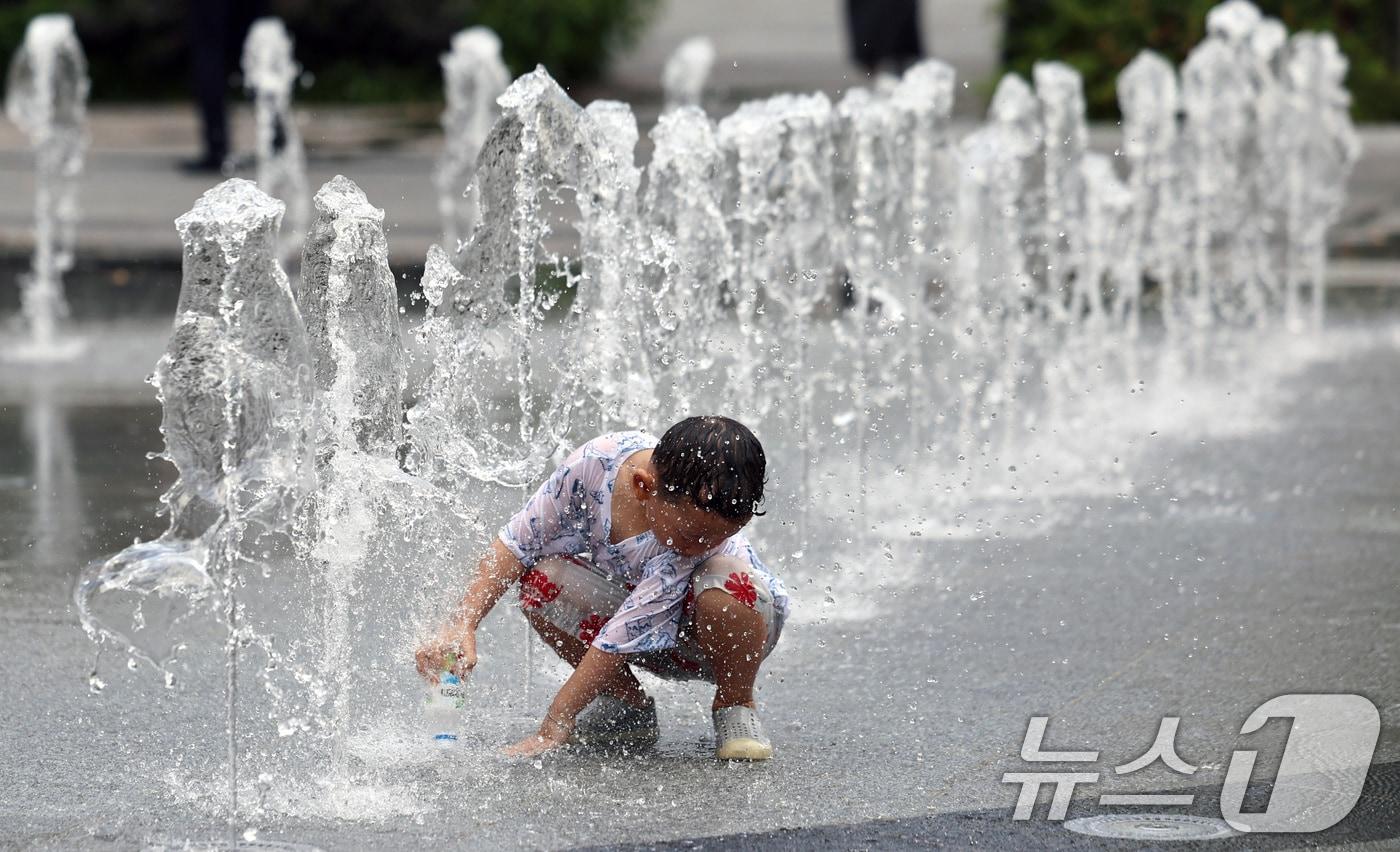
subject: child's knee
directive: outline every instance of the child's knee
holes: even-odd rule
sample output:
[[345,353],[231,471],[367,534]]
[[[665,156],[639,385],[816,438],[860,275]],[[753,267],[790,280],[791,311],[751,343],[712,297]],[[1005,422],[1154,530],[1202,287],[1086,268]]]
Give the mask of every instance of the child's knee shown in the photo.
[[695,598],[695,620],[701,633],[719,628],[731,633],[737,629],[745,632],[762,630],[765,624],[762,614],[725,589],[718,587],[703,589]]
[[753,611],[751,607],[745,605],[732,593],[720,587],[710,587],[699,592],[695,598],[697,611],[722,612],[731,612]]
[[695,593],[697,609],[703,600],[705,608],[717,613],[734,612],[738,618],[745,618],[740,613],[758,613],[764,620],[771,615],[773,605],[770,591],[761,581],[757,582],[744,561],[731,556],[717,556],[707,561],[692,580],[692,589]]

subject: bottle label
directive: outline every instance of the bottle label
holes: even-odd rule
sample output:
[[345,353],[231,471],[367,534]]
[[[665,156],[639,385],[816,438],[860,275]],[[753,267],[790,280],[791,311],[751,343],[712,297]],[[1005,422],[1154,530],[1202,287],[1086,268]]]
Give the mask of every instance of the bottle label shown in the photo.
[[460,700],[465,698],[465,690],[464,685],[459,677],[449,672],[442,675],[439,680],[438,688],[438,692],[442,697],[453,700]]

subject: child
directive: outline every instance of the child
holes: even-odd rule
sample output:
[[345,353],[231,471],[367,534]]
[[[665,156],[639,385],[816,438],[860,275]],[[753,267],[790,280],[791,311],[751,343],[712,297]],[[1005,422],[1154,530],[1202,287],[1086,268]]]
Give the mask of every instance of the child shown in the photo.
[[758,513],[767,465],[761,444],[745,426],[725,417],[692,417],[673,425],[660,440],[638,431],[603,434],[574,451],[501,531],[451,620],[416,651],[418,670],[433,679],[451,653],[457,656],[452,670],[462,676],[476,664],[475,628],[512,583],[520,582],[520,603],[529,623],[575,670],[552,702],[537,733],[505,749],[512,756],[533,756],[568,743],[651,745],[658,736],[654,700],[642,690],[629,662],[671,679],[702,679],[717,684],[712,710],[719,759],[766,760],[774,751],[756,716],[752,688],[761,662],[773,649],[788,614],[788,596],[781,582],[767,571],[740,530]]

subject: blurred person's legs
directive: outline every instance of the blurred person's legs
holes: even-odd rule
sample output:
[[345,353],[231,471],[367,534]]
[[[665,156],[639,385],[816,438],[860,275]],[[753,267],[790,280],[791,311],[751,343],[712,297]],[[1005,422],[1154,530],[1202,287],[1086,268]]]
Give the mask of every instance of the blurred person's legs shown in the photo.
[[189,170],[215,172],[220,171],[229,153],[229,133],[226,101],[231,60],[240,54],[242,41],[252,21],[262,13],[265,4],[259,0],[190,0],[188,7],[188,28],[191,81],[201,123],[203,151],[200,157],[182,164]]
[[883,71],[900,73],[924,56],[919,23],[919,0],[846,0],[846,15],[852,60],[870,75]]

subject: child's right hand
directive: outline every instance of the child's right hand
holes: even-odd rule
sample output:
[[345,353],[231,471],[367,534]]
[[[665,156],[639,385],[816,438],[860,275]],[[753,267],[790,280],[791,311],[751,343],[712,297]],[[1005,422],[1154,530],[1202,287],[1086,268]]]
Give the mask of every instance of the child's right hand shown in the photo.
[[465,679],[477,663],[475,629],[458,624],[450,623],[439,630],[437,634],[422,641],[415,652],[418,673],[435,684],[441,672],[447,670],[449,657],[455,657],[449,670],[460,678]]

